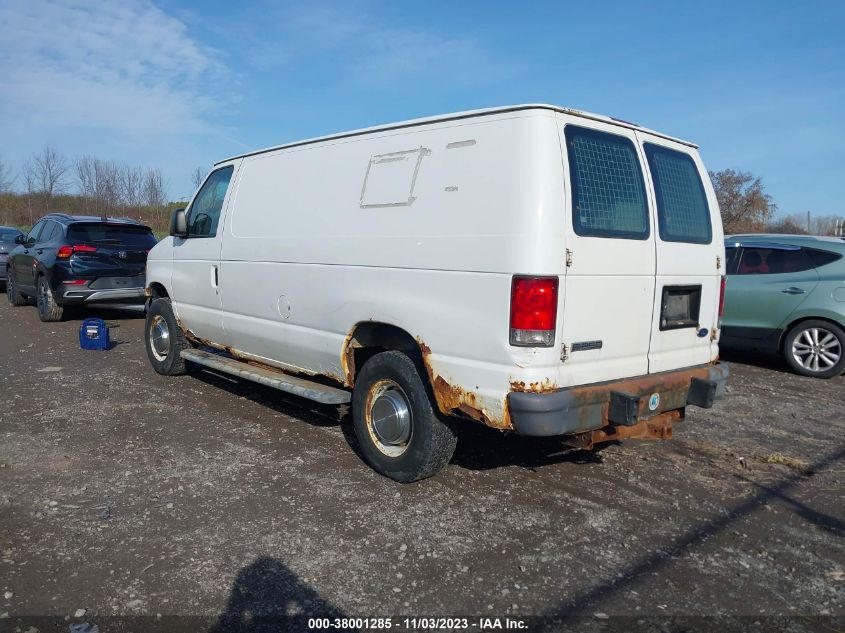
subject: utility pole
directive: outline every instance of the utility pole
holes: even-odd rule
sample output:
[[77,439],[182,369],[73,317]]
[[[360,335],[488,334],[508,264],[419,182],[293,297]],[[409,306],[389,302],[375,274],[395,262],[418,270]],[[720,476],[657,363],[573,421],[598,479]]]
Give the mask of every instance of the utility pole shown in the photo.
[[811,213],[809,209],[807,212],[807,224],[806,229],[808,234],[812,233],[811,232],[810,227],[810,215]]

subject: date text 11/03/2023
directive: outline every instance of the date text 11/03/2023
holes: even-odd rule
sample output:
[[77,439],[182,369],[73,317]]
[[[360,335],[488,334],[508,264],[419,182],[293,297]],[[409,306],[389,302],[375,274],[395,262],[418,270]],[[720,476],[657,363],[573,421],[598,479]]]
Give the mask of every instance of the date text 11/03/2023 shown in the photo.
[[407,617],[395,618],[391,617],[373,618],[310,618],[308,622],[308,630],[362,630],[373,631],[393,629],[411,631],[436,631],[473,630],[477,631],[520,630],[527,628],[527,623],[523,619],[506,617],[486,617]]

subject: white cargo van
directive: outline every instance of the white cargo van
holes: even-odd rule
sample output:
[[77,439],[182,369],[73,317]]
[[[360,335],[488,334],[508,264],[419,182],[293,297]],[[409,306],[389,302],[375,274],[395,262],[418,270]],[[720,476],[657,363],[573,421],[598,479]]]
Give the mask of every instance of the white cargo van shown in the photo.
[[454,425],[461,418],[528,435],[561,435],[567,444],[586,449],[599,442],[630,437],[667,438],[690,404],[708,408],[724,390],[729,368],[717,360],[724,267],[723,234],[717,202],[695,145],[615,119],[548,105],[520,105],[440,116],[333,135],[253,152],[217,163],[187,208],[173,213],[170,236],[148,253],[146,347],[154,369],[165,376],[183,373],[188,361],[328,404],[351,403],[353,423],[362,454],[376,471],[403,482],[433,475],[449,461],[456,444]]

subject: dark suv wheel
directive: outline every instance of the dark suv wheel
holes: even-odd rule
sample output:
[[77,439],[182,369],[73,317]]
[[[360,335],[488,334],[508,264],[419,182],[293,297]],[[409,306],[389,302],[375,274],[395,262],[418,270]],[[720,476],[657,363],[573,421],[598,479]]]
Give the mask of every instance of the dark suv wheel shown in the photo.
[[36,303],[39,317],[42,322],[52,322],[61,321],[63,314],[63,308],[55,299],[46,276],[42,275],[38,277],[36,286],[37,290]]
[[8,277],[6,283],[6,293],[8,302],[13,306],[25,306],[28,302],[27,298],[19,292],[11,270],[8,270]]

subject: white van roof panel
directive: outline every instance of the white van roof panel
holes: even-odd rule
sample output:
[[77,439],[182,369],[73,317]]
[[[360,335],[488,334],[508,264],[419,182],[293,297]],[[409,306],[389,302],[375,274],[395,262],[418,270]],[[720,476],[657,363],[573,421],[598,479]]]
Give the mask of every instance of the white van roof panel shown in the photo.
[[575,109],[546,104],[523,104],[517,105],[472,110],[415,119],[312,138],[253,151],[231,157],[217,162],[216,165],[241,158],[273,151],[331,140],[340,139],[367,134],[448,121],[527,110],[547,110],[599,121],[635,130],[680,143],[691,147],[698,148],[696,144],[645,128],[630,122],[603,115],[591,113]]

